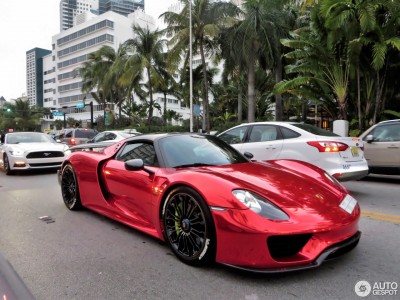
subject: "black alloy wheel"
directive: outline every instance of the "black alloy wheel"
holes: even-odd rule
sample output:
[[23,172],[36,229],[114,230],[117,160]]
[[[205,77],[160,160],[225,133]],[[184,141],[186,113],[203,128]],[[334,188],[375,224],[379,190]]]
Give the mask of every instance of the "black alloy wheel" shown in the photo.
[[165,239],[170,246],[175,255],[182,261],[190,265],[197,266],[209,263],[215,261],[216,241],[215,230],[211,214],[203,199],[199,194],[189,187],[179,187],[171,192],[168,196],[164,204],[162,217],[163,221]]
[[76,175],[72,165],[68,164],[62,169],[61,180],[61,189],[63,200],[68,209],[73,210],[77,210],[82,208],[82,206],[79,193],[79,189]]
[[12,175],[13,171],[11,169],[9,160],[7,154],[4,154],[3,160],[3,164],[4,170],[6,175]]

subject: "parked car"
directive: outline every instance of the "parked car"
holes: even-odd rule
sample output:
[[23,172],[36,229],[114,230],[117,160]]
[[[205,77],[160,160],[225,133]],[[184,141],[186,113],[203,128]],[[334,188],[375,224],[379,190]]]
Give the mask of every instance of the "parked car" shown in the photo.
[[294,159],[308,162],[323,169],[336,178],[341,181],[361,179],[368,174],[368,165],[364,156],[363,143],[359,138],[343,137],[329,131],[308,124],[293,122],[254,122],[240,125],[227,130],[219,134],[218,137],[230,144],[242,153],[247,152],[253,154],[253,160]]
[[47,134],[39,132],[14,132],[5,134],[4,143],[0,144],[0,165],[4,170],[7,175],[9,175],[18,170],[59,168],[65,157],[68,146],[64,144],[58,143]]
[[99,133],[91,139],[86,142],[89,143],[105,143],[112,144],[114,143],[133,136],[140,134],[140,133],[136,131],[122,130],[116,130],[112,131],[104,131]]
[[[360,207],[344,186],[321,169],[304,162],[292,160],[276,160],[269,162],[252,162],[233,148],[215,136],[191,133],[171,133],[167,134],[146,134],[133,137],[107,147],[100,152],[84,151],[73,152],[65,160],[59,174],[59,180],[62,199],[68,209],[75,210],[85,207],[165,241],[179,260],[191,265],[201,265],[215,261],[242,269],[253,270],[259,272],[283,272],[318,267],[324,260],[336,257],[353,249],[359,241],[358,223],[360,216]],[[77,146],[87,149],[88,144]]]
[[87,141],[91,139],[98,133],[97,131],[93,129],[83,128],[74,128],[70,129],[65,129],[61,134],[56,137],[56,139],[70,146],[73,146],[87,143]]
[[400,175],[400,119],[395,119],[397,120],[384,121],[374,125],[359,136],[364,141],[365,151],[365,156],[369,165],[370,174],[371,173],[393,175]]

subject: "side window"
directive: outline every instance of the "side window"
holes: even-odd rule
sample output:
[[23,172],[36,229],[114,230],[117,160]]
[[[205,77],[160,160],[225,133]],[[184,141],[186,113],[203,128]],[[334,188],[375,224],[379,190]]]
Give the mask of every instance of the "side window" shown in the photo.
[[66,133],[65,136],[67,138],[71,138],[73,133],[71,130],[70,132]]
[[133,159],[142,159],[146,166],[158,166],[158,162],[153,144],[143,143],[130,143],[125,145],[116,156],[116,160],[122,161],[124,162]]
[[273,141],[279,139],[277,129],[277,127],[272,125],[255,125],[252,130],[250,137],[250,142],[256,142]]
[[104,140],[104,135],[106,134],[102,133],[97,136],[96,137],[94,141],[95,142],[100,142]]
[[106,133],[104,139],[106,141],[110,140],[114,140],[116,137],[117,136],[113,133]]
[[370,134],[372,134],[374,138],[374,141],[379,142],[383,142],[400,141],[400,124],[391,124],[389,125],[385,125],[376,127]]
[[224,133],[219,136],[219,138],[226,142],[226,143],[231,144],[243,143],[244,141],[245,134],[247,130],[248,126],[243,126],[241,127],[235,128]]
[[285,127],[280,127],[280,129],[284,139],[289,139],[296,138],[301,136],[302,135],[292,130]]

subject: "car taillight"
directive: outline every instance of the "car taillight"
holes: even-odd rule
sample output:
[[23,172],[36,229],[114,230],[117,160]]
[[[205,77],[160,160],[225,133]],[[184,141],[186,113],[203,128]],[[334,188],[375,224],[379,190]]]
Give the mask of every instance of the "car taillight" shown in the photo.
[[76,140],[73,138],[72,137],[70,141],[71,145],[76,145]]
[[343,143],[338,142],[326,141],[314,141],[312,142],[306,142],[311,146],[316,147],[319,151],[320,152],[336,152],[345,151],[348,147],[348,145]]

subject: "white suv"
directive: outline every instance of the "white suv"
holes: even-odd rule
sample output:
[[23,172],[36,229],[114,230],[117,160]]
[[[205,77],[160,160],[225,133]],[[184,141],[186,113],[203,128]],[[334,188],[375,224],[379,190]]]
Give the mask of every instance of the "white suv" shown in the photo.
[[368,174],[368,165],[366,159],[364,158],[363,143],[359,138],[346,137],[342,137],[329,131],[308,124],[293,122],[256,122],[242,124],[219,134],[218,137],[230,144],[242,153],[248,152],[252,154],[254,160],[294,159],[308,162],[323,169],[329,174],[341,181],[361,179]]

